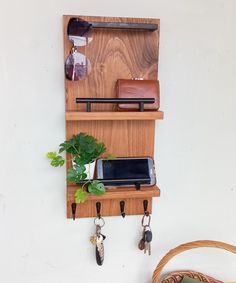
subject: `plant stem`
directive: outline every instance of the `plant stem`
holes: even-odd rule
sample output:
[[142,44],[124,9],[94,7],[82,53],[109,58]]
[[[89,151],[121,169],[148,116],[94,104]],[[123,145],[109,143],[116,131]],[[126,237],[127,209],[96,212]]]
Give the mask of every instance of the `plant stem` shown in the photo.
[[73,147],[79,156],[79,154],[80,154],[78,150],[77,150],[75,146],[73,146]]
[[86,182],[82,185],[82,189],[84,189],[84,186],[89,183],[91,183],[90,172],[90,164],[92,163],[88,163],[88,171],[87,178],[88,176],[88,181]]
[[92,181],[90,180],[87,181],[83,184],[81,188],[84,190],[84,186]]

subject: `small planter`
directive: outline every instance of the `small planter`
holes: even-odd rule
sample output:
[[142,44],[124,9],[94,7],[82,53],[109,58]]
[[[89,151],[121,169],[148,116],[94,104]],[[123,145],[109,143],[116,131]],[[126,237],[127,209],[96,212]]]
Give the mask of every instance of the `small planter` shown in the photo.
[[96,162],[95,160],[94,162],[85,165],[86,169],[86,173],[89,179],[94,179],[95,168]]
[[[70,155],[72,168],[68,168],[67,175],[67,182],[75,185],[79,183],[79,187],[74,194],[74,198],[76,203],[84,203],[88,195],[87,191],[94,195],[101,195],[105,193],[105,189],[104,184],[94,179],[95,163],[97,158],[99,158],[106,150],[105,143],[99,143],[96,138],[85,133],[80,133],[73,136],[69,139],[60,144],[58,152],[48,152],[47,156],[50,160],[50,164],[54,167],[59,167],[64,166],[66,159],[60,154],[64,152]],[[81,187],[80,183],[84,183]],[[75,160],[77,161],[77,166],[76,164]],[[86,184],[86,189],[84,188]]]
[[[96,161],[93,162],[89,164],[86,164],[85,166],[86,170],[85,172],[87,175],[87,179],[93,179],[94,177],[95,169]],[[72,167],[74,168],[75,163],[72,159]]]

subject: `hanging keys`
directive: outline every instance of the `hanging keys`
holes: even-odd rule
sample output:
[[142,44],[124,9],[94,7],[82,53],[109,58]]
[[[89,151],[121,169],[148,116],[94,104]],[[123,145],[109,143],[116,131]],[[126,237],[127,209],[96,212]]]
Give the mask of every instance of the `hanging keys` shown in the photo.
[[101,234],[100,233],[97,237],[96,244],[96,258],[97,264],[101,266],[103,264],[104,258],[104,249],[103,240],[105,239],[103,235]]
[[145,255],[148,252],[149,255],[151,255],[151,250],[152,232],[150,227],[150,223],[151,217],[149,214],[144,214],[143,218],[142,219],[142,225],[143,229],[142,238],[139,243],[138,245],[139,249],[144,251]]
[[139,243],[138,246],[138,247],[140,250],[144,250],[145,248],[145,242],[143,238],[142,238]]
[[145,226],[143,229],[142,237],[138,245],[138,247],[140,250],[144,250],[145,248],[145,241],[144,237],[145,233]]
[[151,246],[152,236],[152,232],[150,228],[150,226],[146,226],[145,229],[144,237],[145,247],[144,252],[145,254],[148,250],[148,254],[151,255]]
[[94,246],[95,244],[95,250],[96,260],[97,264],[101,266],[103,264],[104,258],[104,248],[103,241],[105,240],[106,236],[101,233],[101,229],[105,224],[105,222],[103,218],[101,217],[97,217],[94,221],[96,227],[96,231],[95,234],[90,237],[90,241]]

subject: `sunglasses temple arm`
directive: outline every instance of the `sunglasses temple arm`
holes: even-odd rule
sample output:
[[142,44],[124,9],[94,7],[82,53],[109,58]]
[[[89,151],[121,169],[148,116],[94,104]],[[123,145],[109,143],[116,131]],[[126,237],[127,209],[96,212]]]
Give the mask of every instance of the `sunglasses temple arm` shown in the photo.
[[82,35],[82,36],[86,33],[92,28],[92,24],[90,24],[85,30],[83,34]]
[[73,57],[73,68],[72,77],[72,81],[74,81],[75,73],[75,64],[76,66],[75,61]]

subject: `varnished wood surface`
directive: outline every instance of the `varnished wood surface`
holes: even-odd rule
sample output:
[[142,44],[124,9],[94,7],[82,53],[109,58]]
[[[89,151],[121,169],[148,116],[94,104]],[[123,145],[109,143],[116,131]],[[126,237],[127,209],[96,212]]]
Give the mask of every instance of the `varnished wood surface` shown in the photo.
[[111,153],[118,157],[137,157],[148,156],[153,157],[154,152],[154,139],[155,121],[78,121],[71,121],[66,123],[67,127],[67,139],[71,138],[75,134],[82,132],[92,135],[100,141],[105,143],[107,149],[107,153]]
[[[102,216],[120,216],[120,201],[125,201],[125,211],[126,215],[141,215],[144,213],[143,204],[143,200],[148,200],[148,211],[152,214],[152,197],[160,197],[160,191],[158,187],[154,186],[155,187],[142,187],[142,189],[138,191],[133,188],[120,188],[108,190],[103,196],[99,196],[89,195],[88,199],[85,203],[81,204],[77,204],[77,208],[76,217],[80,218],[83,217],[96,217],[96,203],[97,201],[101,202],[101,212]],[[67,192],[67,217],[72,218],[71,204],[74,202],[74,193],[78,187],[74,186],[69,186]]]
[[[123,199],[123,198],[119,200],[117,199],[108,199],[100,201],[101,203],[101,214],[103,217],[106,216],[120,216],[121,218],[120,207],[120,201],[125,200],[125,211],[126,215],[143,215],[144,213],[143,204],[143,200],[148,200],[149,205],[148,209],[151,214],[152,210],[152,198],[145,198],[147,197],[143,198],[135,199],[137,198]],[[96,208],[96,204],[97,200],[93,200],[89,201],[86,201],[85,203],[77,205],[76,216],[76,218],[92,217],[96,217],[97,215]],[[67,216],[68,218],[72,218],[71,206],[71,202],[67,200]]]
[[[160,189],[156,186],[152,187],[144,187],[143,186],[141,190],[137,190],[134,188],[130,188],[126,187],[113,189],[109,190],[108,188],[105,194],[101,196],[97,196],[90,194],[89,193],[88,200],[102,200],[117,199],[136,198],[155,197],[159,197],[160,195]],[[75,191],[80,187],[76,186],[69,186],[68,189],[68,199],[71,201],[75,200],[74,199],[74,195]]]
[[81,112],[70,111],[66,112],[66,120],[69,121],[78,121],[105,120],[162,120],[164,117],[164,113],[161,111],[156,111],[148,112],[150,111],[140,112],[115,112],[117,111],[109,112]]
[[[84,111],[86,105],[80,105],[75,103],[76,97],[91,98],[116,98],[116,81],[119,79],[127,79],[137,77],[142,77],[145,79],[157,79],[158,69],[159,35],[159,29],[154,31],[140,30],[131,30],[105,29],[93,29],[93,40],[85,47],[78,48],[78,52],[83,54],[91,61],[92,71],[84,81],[70,81],[65,79],[66,123],[66,138],[68,139],[79,132],[83,132],[93,136],[101,142],[104,142],[107,148],[107,153],[111,153],[118,157],[137,157],[148,156],[153,157],[154,151],[155,119],[163,119],[163,112],[145,112],[141,113],[133,112],[116,112],[116,105],[108,104],[97,104],[92,106],[93,111],[101,111],[88,113],[79,111]],[[160,194],[159,189],[149,189],[143,190],[138,193],[125,188],[121,194],[121,190],[117,193],[110,191],[102,198],[92,196],[83,204],[78,205],[77,213],[76,217],[92,217],[96,216],[96,210],[95,205],[97,200],[102,201],[102,214],[105,216],[120,215],[120,210],[119,203],[125,196],[126,204],[126,215],[143,214],[143,200],[148,199],[150,213],[152,208],[152,197]],[[151,23],[160,25],[159,19],[136,18],[95,17],[85,16],[64,16],[64,63],[71,50],[72,43],[68,40],[66,31],[68,22],[71,17],[78,17],[91,22]],[[67,192],[67,216],[71,218],[71,203],[73,200],[73,190],[69,185]],[[67,169],[71,166],[71,162],[67,161]]]
[[[91,61],[92,70],[88,77],[82,81],[72,82],[65,79],[66,99],[66,107],[67,111],[74,111],[83,109],[84,105],[75,105],[75,97],[88,97],[101,98],[116,97],[116,90],[115,86],[117,79],[126,79],[136,77],[142,77],[145,79],[157,79],[158,62],[159,30],[153,31],[121,30],[99,29],[93,29],[93,41],[85,47],[78,48],[78,52],[83,54]],[[155,19],[140,19],[124,18],[76,16],[85,20],[91,21],[145,23],[154,23],[159,24],[159,20]],[[66,60],[71,48],[71,44],[67,36],[67,24],[71,16],[64,16],[64,60]],[[104,110],[109,111],[114,110],[116,106],[108,104],[100,104],[92,106],[96,112]]]

